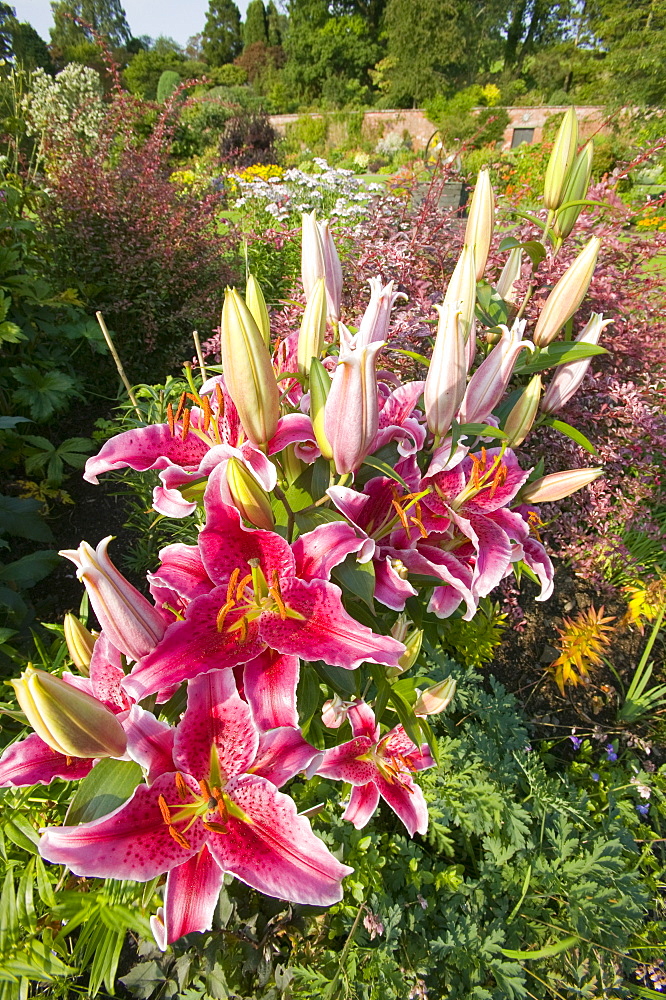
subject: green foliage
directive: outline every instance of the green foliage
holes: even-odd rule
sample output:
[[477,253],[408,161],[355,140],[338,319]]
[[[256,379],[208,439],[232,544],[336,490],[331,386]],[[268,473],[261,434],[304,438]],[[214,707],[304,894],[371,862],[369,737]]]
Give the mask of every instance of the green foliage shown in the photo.
[[244,49],[250,47],[249,46],[258,42],[268,44],[268,26],[267,15],[263,0],[250,0],[246,12],[246,17],[242,32]]
[[501,643],[506,624],[506,615],[500,612],[499,605],[492,602],[486,597],[479,602],[479,609],[471,621],[453,617],[442,621],[439,634],[439,638],[443,651],[449,656],[467,667],[479,668],[493,660],[495,650]]
[[[501,140],[505,129],[509,122],[508,114],[504,108],[496,107],[486,107],[488,95],[480,85],[474,85],[459,92],[448,100],[441,93],[425,104],[426,113],[428,117],[438,128],[445,148],[450,150],[455,148],[464,142],[467,147],[475,149],[491,145]],[[474,108],[482,108],[475,112]]]
[[[125,12],[119,0],[56,0],[52,5],[54,26],[51,30],[51,41],[53,46],[60,48],[76,44],[79,40],[95,41],[93,31],[103,36],[111,46],[123,46],[131,40],[131,33],[126,19]],[[81,21],[85,22],[90,28],[82,26]]]
[[164,70],[160,76],[157,87],[156,96],[158,101],[163,103],[170,97],[179,85],[181,81],[179,73],[173,70]]
[[214,67],[229,63],[240,53],[242,46],[240,12],[233,0],[209,0],[202,40],[203,49],[207,62]]

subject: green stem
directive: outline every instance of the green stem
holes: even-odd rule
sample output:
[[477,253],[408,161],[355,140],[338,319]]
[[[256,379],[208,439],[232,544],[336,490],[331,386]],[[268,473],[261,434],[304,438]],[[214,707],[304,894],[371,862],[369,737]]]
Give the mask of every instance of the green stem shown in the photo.
[[283,505],[287,514],[287,532],[288,536],[287,540],[290,544],[293,539],[293,535],[295,524],[295,514],[289,503],[283,490],[276,484],[273,491]]
[[339,964],[333,979],[329,984],[323,995],[324,1000],[331,1000],[334,996],[334,991],[339,981],[345,966],[347,958],[357,931],[361,916],[365,908],[365,904],[361,903],[357,912],[355,919],[340,956]]

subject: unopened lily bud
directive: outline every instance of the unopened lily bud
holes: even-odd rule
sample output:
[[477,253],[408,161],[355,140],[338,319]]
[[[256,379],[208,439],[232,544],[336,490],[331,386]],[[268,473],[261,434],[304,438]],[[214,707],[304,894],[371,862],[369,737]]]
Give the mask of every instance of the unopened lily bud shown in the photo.
[[323,457],[328,461],[333,460],[333,450],[325,431],[325,408],[327,399],[331,389],[331,378],[323,364],[318,360],[312,358],[310,370],[310,414],[315,438]]
[[236,289],[227,289],[223,307],[221,329],[221,353],[226,387],[237,409],[242,426],[251,443],[260,446],[265,445],[275,434],[280,414],[279,391],[269,352],[258,327],[246,304]]
[[127,742],[125,732],[114,714],[96,699],[53,675],[29,666],[20,678],[10,682],[14,688],[17,699],[30,724],[40,738],[55,751],[69,757],[89,758],[120,757],[125,753]]
[[85,585],[92,605],[98,620],[110,642],[124,654],[134,660],[138,660],[152,650],[161,639],[166,627],[162,617],[153,605],[119,572],[107,554],[107,548],[112,536],[108,536],[94,549],[84,540],[76,550],[62,550],[59,554],[76,564],[78,577]]
[[541,311],[535,330],[533,340],[538,347],[545,347],[552,342],[562,328],[574,314],[580,305],[587,291],[594,273],[601,242],[598,237],[592,237],[552,290]]
[[495,221],[495,199],[488,168],[482,168],[479,172],[476,184],[469,208],[464,242],[474,248],[474,254],[476,269],[476,280],[483,278],[493,234]]
[[330,230],[328,219],[318,223],[321,241],[323,256],[328,308],[328,316],[335,322],[339,321],[342,295],[343,277],[340,261]]
[[[563,194],[561,204],[565,205],[570,202],[582,200],[586,197],[591,176],[593,159],[593,143],[591,139],[576,158]],[[561,240],[569,236],[582,210],[582,205],[568,207],[556,214],[552,228],[555,235]]]
[[304,311],[299,332],[297,352],[298,368],[300,373],[309,374],[312,357],[319,359],[323,349],[326,327],[327,305],[325,282],[323,278],[318,278],[315,284]]
[[546,170],[543,199],[544,205],[549,211],[557,209],[564,201],[563,197],[576,155],[578,142],[578,123],[575,108],[571,106],[566,113],[560,126]]
[[370,452],[379,427],[379,409],[377,375],[376,370],[378,352],[384,346],[383,342],[374,342],[366,346],[357,347],[356,340],[344,325],[340,323],[340,351],[338,364],[333,376],[324,414],[324,430],[331,447],[337,473],[341,475],[356,471]]
[[427,426],[432,433],[441,438],[447,433],[464,397],[466,388],[467,363],[464,337],[459,313],[454,305],[446,302],[435,307],[439,314],[437,333],[424,390],[424,402]]
[[508,384],[519,353],[524,349],[534,351],[532,343],[523,339],[525,320],[515,321],[510,329],[503,325],[501,339],[474,373],[469,382],[458,415],[459,423],[467,423],[486,422],[502,397]]
[[316,219],[316,210],[310,213],[302,213],[302,241],[301,264],[301,276],[306,302],[310,298],[316,282],[321,278],[326,278],[324,255],[321,232]]
[[475,323],[476,291],[476,268],[474,247],[469,244],[465,244],[449,282],[443,302],[458,312],[465,343],[474,335]]
[[524,441],[534,422],[537,412],[541,396],[541,376],[537,374],[532,378],[511,410],[505,422],[504,429],[508,437],[507,443],[509,447],[516,447]]
[[295,453],[295,448],[293,444],[287,446],[280,454],[280,463],[289,486],[296,481],[306,468],[305,464]]
[[517,298],[514,287],[521,274],[523,254],[523,247],[515,247],[511,251],[500,275],[496,288],[498,293],[508,305],[513,306],[516,304]]
[[525,503],[536,503],[553,502],[564,498],[593,482],[603,474],[603,467],[588,467],[551,474],[527,484],[520,492],[520,500]]
[[274,526],[274,520],[268,495],[255,478],[246,465],[234,457],[228,460],[226,470],[227,482],[234,505],[244,519],[259,528],[272,530]]
[[[572,397],[580,385],[591,362],[591,357],[558,366],[545,394],[541,406],[542,413],[552,414],[561,409]],[[576,339],[575,343],[587,343],[596,345],[603,329],[610,324],[613,320],[603,320],[603,314],[593,313],[590,319]]]
[[417,700],[414,706],[414,715],[421,717],[425,717],[438,714],[444,711],[452,701],[455,693],[457,684],[455,679],[449,677],[431,687],[422,693]]
[[405,297],[402,293],[394,291],[393,280],[383,287],[380,277],[369,278],[371,298],[360,324],[356,338],[357,346],[365,346],[375,341],[387,341],[391,309],[397,297]]
[[407,634],[404,642],[406,649],[405,653],[401,656],[398,662],[401,672],[407,672],[416,662],[420,653],[423,637],[423,629],[414,629]]
[[267,347],[270,348],[270,320],[268,311],[262,289],[255,277],[251,273],[248,277],[245,299],[248,309],[253,317],[258,328]]
[[88,676],[90,662],[96,638],[81,622],[73,613],[66,613],[64,620],[64,636],[70,656],[74,664],[84,676]]
[[326,701],[322,707],[322,722],[327,728],[336,729],[340,728],[346,720],[349,708],[351,703],[345,702],[338,694],[334,694],[333,698]]

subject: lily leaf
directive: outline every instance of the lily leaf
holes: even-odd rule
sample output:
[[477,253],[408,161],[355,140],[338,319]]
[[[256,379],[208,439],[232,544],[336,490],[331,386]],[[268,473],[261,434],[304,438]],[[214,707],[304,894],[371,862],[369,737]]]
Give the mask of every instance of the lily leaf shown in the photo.
[[128,799],[142,779],[141,767],[137,763],[130,761],[121,761],[108,758],[100,761],[80,783],[68,809],[65,821],[67,825],[75,825],[102,817],[116,809]]
[[545,423],[551,426],[581,446],[589,453],[598,458],[598,453],[595,447],[592,443],[582,432],[563,421],[555,419],[545,421]]
[[509,958],[518,960],[537,959],[541,959],[551,957],[560,953],[574,946],[580,939],[574,935],[563,939],[555,944],[531,951],[523,951],[507,949],[499,949],[503,955]]
[[536,352],[515,368],[515,374],[532,374],[556,366],[580,360],[597,355],[610,353],[599,345],[574,342],[552,343],[546,347]]
[[377,470],[384,476],[392,479],[397,482],[409,492],[409,486],[401,476],[387,463],[374,456],[366,458],[362,464],[368,466]]

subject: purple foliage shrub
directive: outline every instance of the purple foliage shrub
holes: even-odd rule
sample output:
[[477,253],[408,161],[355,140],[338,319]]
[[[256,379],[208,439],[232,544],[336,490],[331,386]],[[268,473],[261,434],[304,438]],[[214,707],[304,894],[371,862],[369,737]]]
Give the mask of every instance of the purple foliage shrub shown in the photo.
[[115,91],[97,142],[87,147],[72,138],[59,149],[49,181],[50,196],[44,215],[45,232],[55,251],[55,266],[61,280],[78,288],[91,309],[102,310],[134,378],[154,378],[190,353],[191,330],[198,327],[204,335],[217,324],[224,285],[233,280],[229,262],[235,242],[233,233],[220,234],[215,220],[222,195],[212,190],[203,196],[180,188],[170,181],[169,150],[177,104],[173,99],[155,120],[147,138],[141,141],[136,134],[146,115],[147,104]]

